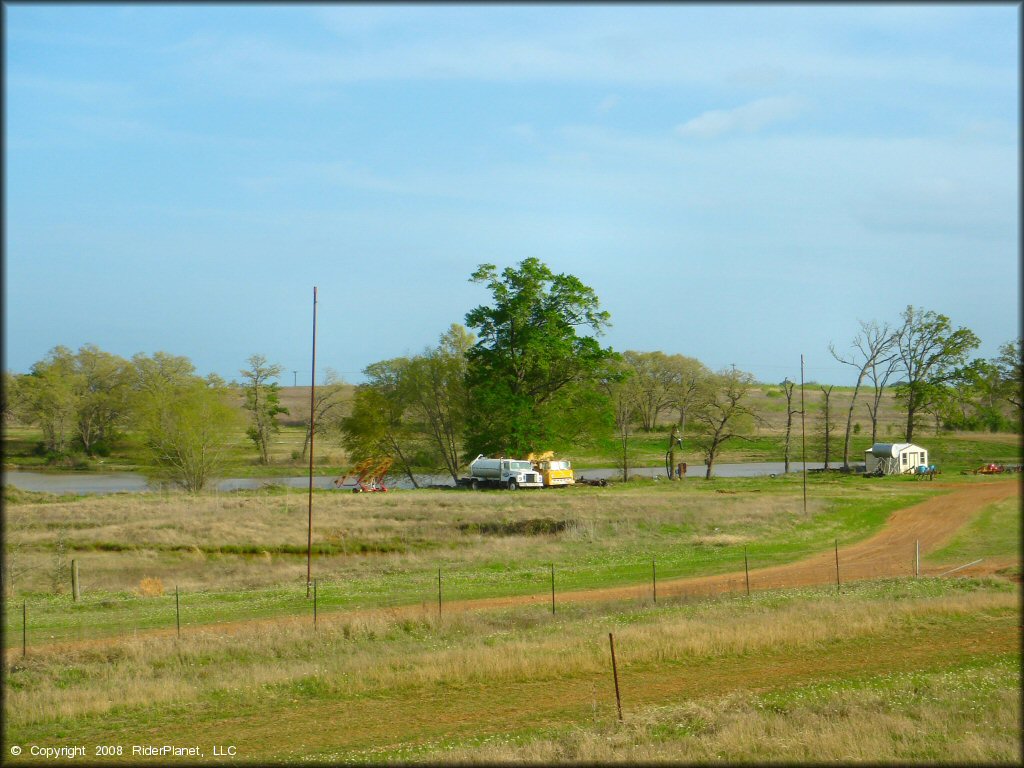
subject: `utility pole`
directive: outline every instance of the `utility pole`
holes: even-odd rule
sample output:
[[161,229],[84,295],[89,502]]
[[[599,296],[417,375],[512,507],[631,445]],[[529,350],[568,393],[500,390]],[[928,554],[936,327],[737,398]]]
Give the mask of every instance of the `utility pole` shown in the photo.
[[803,510],[805,517],[807,514],[807,472],[806,449],[805,415],[804,386],[804,357],[802,353],[800,359],[801,381],[801,421],[802,443],[803,483]]
[[307,599],[309,598],[312,579],[311,574],[312,515],[313,499],[314,415],[316,346],[317,293],[317,289],[314,285],[313,292],[312,358],[311,389],[310,402],[309,469],[308,506],[307,568]]

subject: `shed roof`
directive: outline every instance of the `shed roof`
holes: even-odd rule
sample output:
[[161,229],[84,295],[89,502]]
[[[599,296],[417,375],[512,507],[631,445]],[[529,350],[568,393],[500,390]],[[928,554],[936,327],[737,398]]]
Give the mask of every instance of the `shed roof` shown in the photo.
[[922,451],[927,450],[922,447],[915,444],[907,443],[875,443],[871,448],[866,450],[865,453],[869,453],[877,457],[894,457],[899,455],[909,449],[916,449]]

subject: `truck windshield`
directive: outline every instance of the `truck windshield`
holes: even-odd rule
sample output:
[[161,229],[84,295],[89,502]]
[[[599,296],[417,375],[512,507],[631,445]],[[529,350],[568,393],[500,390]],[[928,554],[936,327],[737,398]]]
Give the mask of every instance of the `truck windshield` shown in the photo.
[[533,467],[531,462],[527,461],[510,461],[510,469],[515,470],[531,470]]

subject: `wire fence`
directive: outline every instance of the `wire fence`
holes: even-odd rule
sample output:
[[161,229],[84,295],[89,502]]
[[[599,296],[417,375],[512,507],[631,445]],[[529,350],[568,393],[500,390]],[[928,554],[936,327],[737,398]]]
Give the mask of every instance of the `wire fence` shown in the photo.
[[654,603],[677,599],[700,599],[728,593],[739,594],[798,586],[833,584],[840,590],[843,583],[864,579],[921,576],[921,548],[915,540],[888,544],[861,543],[842,550],[838,541],[825,552],[819,547],[772,547],[771,551],[731,547],[719,552],[694,549],[649,555],[602,556],[600,562],[560,562],[521,564],[438,563],[437,567],[397,570],[351,579],[317,578],[308,597],[305,581],[269,587],[191,590],[174,588],[147,597],[134,592],[82,594],[77,600],[70,595],[52,595],[5,604],[6,651],[26,654],[34,647],[74,644],[159,633],[181,636],[191,632],[235,626],[255,626],[260,622],[300,622],[314,628],[332,615],[403,610],[428,617],[442,617],[446,611],[503,605],[556,612],[560,603],[599,599],[622,599]]

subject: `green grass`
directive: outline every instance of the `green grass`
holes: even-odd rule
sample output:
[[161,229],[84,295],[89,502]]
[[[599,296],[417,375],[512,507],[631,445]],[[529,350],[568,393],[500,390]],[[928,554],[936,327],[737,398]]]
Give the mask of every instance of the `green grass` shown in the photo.
[[989,506],[979,515],[964,527],[947,546],[927,555],[925,559],[930,562],[944,563],[953,561],[966,563],[975,559],[989,557],[1019,557],[1021,553],[1021,511],[1019,500],[1008,499]]

